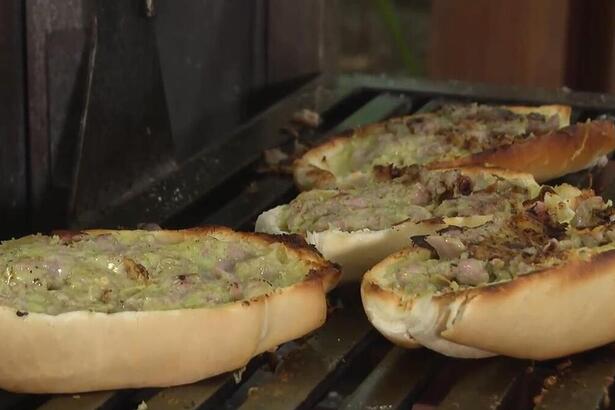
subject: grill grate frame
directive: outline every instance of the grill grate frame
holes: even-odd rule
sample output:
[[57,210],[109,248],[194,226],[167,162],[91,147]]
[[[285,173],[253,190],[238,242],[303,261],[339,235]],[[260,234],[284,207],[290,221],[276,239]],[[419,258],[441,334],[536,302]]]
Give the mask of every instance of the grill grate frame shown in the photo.
[[[432,408],[451,409],[558,409],[562,408],[597,409],[614,408],[610,396],[615,368],[615,351],[609,346],[562,360],[540,363],[504,358],[496,358],[468,361],[447,358],[424,350],[409,351],[393,346],[373,330],[364,316],[356,285],[333,290],[330,296],[331,305],[336,306],[324,326],[303,339],[285,344],[275,354],[267,353],[252,360],[238,384],[230,373],[189,385],[163,389],[147,389],[67,395],[19,395],[1,392],[0,409],[22,408],[59,409],[113,409],[136,408],[143,400],[149,409],[183,409],[233,408],[256,409],[360,409]],[[304,132],[300,137],[312,143],[349,128],[420,110],[432,110],[444,99],[467,100],[489,103],[564,103],[572,105],[575,121],[615,113],[615,98],[607,95],[478,86],[454,82],[438,83],[420,80],[362,76],[320,77],[254,119],[218,146],[198,154],[140,192],[129,192],[119,201],[101,213],[81,215],[73,224],[74,228],[97,226],[119,226],[134,227],[141,222],[156,222],[167,228],[204,224],[219,224],[250,230],[258,213],[293,198],[296,193],[290,177],[259,174],[256,169],[262,151],[287,141],[292,137],[281,130],[296,109],[309,108],[322,113],[323,123],[317,130]],[[365,376],[356,381],[355,372]]]

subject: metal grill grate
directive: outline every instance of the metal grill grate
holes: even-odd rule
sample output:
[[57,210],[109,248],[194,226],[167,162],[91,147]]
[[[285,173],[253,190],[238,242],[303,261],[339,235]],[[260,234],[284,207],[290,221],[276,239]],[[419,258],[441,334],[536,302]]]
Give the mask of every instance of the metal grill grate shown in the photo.
[[[324,326],[303,339],[285,344],[275,353],[267,353],[252,360],[239,381],[230,373],[190,385],[163,389],[149,389],[50,396],[0,394],[0,409],[21,408],[62,409],[114,409],[135,408],[143,401],[149,409],[185,410],[215,408],[270,409],[361,409],[431,408],[452,409],[599,409],[615,407],[610,398],[615,368],[615,351],[609,346],[569,358],[541,363],[503,358],[476,360],[450,359],[425,350],[411,351],[392,346],[373,330],[364,316],[356,287],[349,286],[335,290],[330,296],[332,312]],[[134,225],[140,222],[160,222],[165,228],[202,224],[223,224],[250,230],[257,215],[264,210],[290,199],[295,193],[291,178],[258,174],[256,165],[262,151],[290,140],[289,135],[280,131],[295,110],[307,107],[322,113],[323,122],[317,131],[303,132],[302,138],[314,141],[328,134],[395,115],[433,108],[441,98],[510,103],[566,103],[574,106],[574,120],[581,120],[615,112],[615,98],[602,95],[487,88],[454,83],[435,83],[367,77],[344,77],[340,79],[320,78],[253,120],[220,146],[198,155],[142,192],[136,192],[101,213],[82,215],[74,227]]]

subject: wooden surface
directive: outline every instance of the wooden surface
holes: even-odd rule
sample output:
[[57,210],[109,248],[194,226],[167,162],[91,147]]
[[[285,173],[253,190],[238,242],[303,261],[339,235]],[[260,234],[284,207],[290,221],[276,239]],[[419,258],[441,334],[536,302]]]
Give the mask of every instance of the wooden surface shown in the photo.
[[309,74],[326,71],[330,72],[334,66],[335,41],[337,34],[337,29],[335,25],[336,13],[336,0],[297,0],[290,2],[283,0],[269,0],[267,10],[268,31],[267,36],[267,55],[268,59],[267,76],[268,83],[273,84],[290,80]]
[[430,75],[434,78],[546,87],[551,88],[563,85],[566,74],[567,26],[569,14],[568,0],[503,0],[495,2],[488,0],[476,0],[471,2],[448,0],[433,0],[431,31],[431,44],[429,61]]

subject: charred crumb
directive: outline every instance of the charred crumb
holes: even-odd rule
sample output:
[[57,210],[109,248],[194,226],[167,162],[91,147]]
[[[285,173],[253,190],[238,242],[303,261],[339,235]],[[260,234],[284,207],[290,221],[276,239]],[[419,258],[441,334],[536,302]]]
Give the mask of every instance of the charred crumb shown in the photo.
[[570,358],[569,358],[564,361],[558,364],[557,363],[556,369],[560,372],[562,372],[572,366],[572,362]]
[[564,238],[566,235],[566,228],[567,224],[561,224],[554,221],[550,220],[550,223],[545,223],[545,232],[550,238],[554,238],[559,240]]
[[468,176],[462,175],[460,174],[457,179],[457,184],[458,192],[462,195],[466,196],[471,194],[473,190],[473,185],[472,181]]
[[413,243],[417,246],[428,250],[431,252],[431,257],[436,259],[438,255],[434,247],[432,246],[426,241],[427,235],[421,235],[419,236],[413,236],[410,238]]
[[303,109],[296,112],[292,115],[292,122],[296,123],[309,128],[316,128],[320,125],[321,121],[321,117],[317,112],[307,109]]
[[286,246],[291,249],[296,250],[306,250],[314,253],[318,255],[322,256],[315,246],[311,244],[308,244],[306,240],[301,235],[295,234],[276,234],[278,235],[263,233],[255,233],[252,235],[258,236],[264,239],[270,243],[280,243]]
[[454,197],[454,188],[452,187],[447,187],[437,198],[437,202],[441,203],[442,202],[446,200],[453,199]]
[[558,379],[556,375],[552,375],[545,378],[544,383],[545,388],[550,388],[556,385],[558,381]]

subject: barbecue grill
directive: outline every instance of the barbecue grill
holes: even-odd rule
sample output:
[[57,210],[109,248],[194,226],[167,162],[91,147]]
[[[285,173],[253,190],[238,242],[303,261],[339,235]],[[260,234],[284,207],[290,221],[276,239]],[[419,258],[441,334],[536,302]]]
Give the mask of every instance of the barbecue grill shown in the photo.
[[[250,230],[260,212],[290,200],[297,194],[290,176],[263,171],[263,151],[279,146],[288,151],[296,138],[308,146],[338,132],[397,115],[432,110],[446,100],[489,103],[568,104],[573,107],[573,122],[615,113],[615,96],[564,91],[547,91],[368,76],[318,76],[236,129],[228,138],[214,135],[210,144],[178,161],[170,153],[171,137],[178,137],[177,119],[185,105],[166,105],[165,97],[195,95],[174,84],[163,84],[157,47],[166,30],[159,27],[159,40],[148,22],[159,9],[147,7],[139,18],[132,8],[136,2],[97,2],[98,13],[91,26],[71,28],[82,14],[89,17],[92,2],[71,0],[52,13],[42,1],[30,2],[26,8],[27,26],[29,107],[22,116],[22,62],[18,57],[11,76],[4,76],[12,86],[3,93],[15,98],[9,109],[0,111],[0,124],[15,128],[9,141],[17,149],[0,151],[3,183],[25,179],[26,166],[20,157],[30,159],[28,196],[25,184],[10,186],[3,196],[16,198],[4,216],[20,220],[24,209],[30,208],[40,222],[57,223],[50,218],[57,210],[48,210],[42,179],[58,180],[71,212],[65,223],[74,230],[91,227],[136,227],[142,223],[156,223],[167,229],[209,224],[227,225],[237,229]],[[406,350],[394,346],[377,333],[364,316],[357,286],[345,285],[329,294],[329,316],[324,326],[307,336],[254,358],[245,369],[184,386],[101,392],[72,395],[31,395],[0,392],[0,409],[158,409],[179,410],[202,409],[432,409],[598,409],[615,408],[611,398],[615,368],[615,350],[610,345],[568,358],[541,362],[503,358],[464,360],[448,358],[426,350]],[[16,3],[7,2],[9,12],[0,14],[8,23],[0,26],[0,40],[13,39],[7,55],[19,56],[23,48],[23,28]],[[615,200],[615,187],[610,177],[614,169],[612,161],[601,170],[573,174],[562,179],[582,186],[592,182],[604,196]],[[322,121],[315,129],[291,122],[294,113],[305,108],[319,113]],[[54,143],[67,128],[73,135],[74,152]],[[241,18],[244,2],[218,2],[234,9],[231,14]],[[130,168],[100,166],[102,159],[111,156]],[[171,10],[184,14],[175,20],[181,22],[195,13],[191,8],[177,7]],[[280,32],[269,40],[282,44],[287,31],[282,26],[268,30]],[[57,18],[48,26],[61,26],[63,31],[44,33],[46,18]],[[282,10],[284,1],[257,2],[272,5],[268,11]],[[130,116],[105,117],[110,107]],[[231,120],[210,128],[226,133]],[[66,91],[74,81],[80,92],[71,97]],[[126,144],[129,133],[129,148],[119,153],[108,149]],[[255,83],[262,84],[262,67],[254,70]],[[142,2],[163,8],[178,2]],[[174,65],[166,80],[183,74]],[[129,75],[130,88],[117,87],[123,83],[122,75]],[[152,103],[142,107],[138,102],[146,94]],[[19,146],[27,132],[31,144]],[[21,124],[25,115],[30,123],[27,131]],[[241,20],[235,26],[259,25]],[[186,7],[196,7],[197,2],[183,2]],[[295,50],[294,42],[287,42],[287,50]],[[188,71],[194,80],[201,71]],[[284,22],[274,16],[270,23]],[[314,56],[323,54],[314,46]],[[237,48],[237,57],[246,52]],[[170,25],[166,33],[176,33]],[[188,114],[199,117],[200,110]],[[231,106],[241,105],[234,98]]]
[[[59,409],[177,409],[230,408],[253,409],[432,409],[602,409],[615,407],[610,398],[615,374],[615,348],[608,346],[564,359],[539,362],[498,357],[478,360],[451,359],[426,350],[406,350],[394,346],[377,333],[364,316],[357,286],[343,286],[333,291],[329,298],[330,314],[325,325],[310,335],[253,359],[245,369],[189,385],[167,388],[99,392],[75,395],[48,395],[0,394],[0,409],[21,408]],[[140,189],[125,192],[121,199],[107,206],[78,214],[71,222],[72,228],[125,226],[131,228],[142,222],[156,222],[166,229],[205,224],[221,224],[251,231],[256,217],[262,211],[287,201],[297,194],[290,176],[262,172],[262,152],[267,149],[287,144],[297,137],[306,144],[312,144],[333,133],[393,116],[433,109],[446,100],[492,103],[561,103],[573,106],[573,122],[615,113],[615,98],[607,95],[491,87],[458,83],[365,76],[320,76],[257,116],[216,147],[206,149]],[[600,171],[584,172],[566,177],[571,183],[586,184],[591,179],[606,196],[614,197],[608,180],[610,163]],[[320,113],[322,120],[318,128],[299,127],[290,121],[294,112],[307,108]]]

